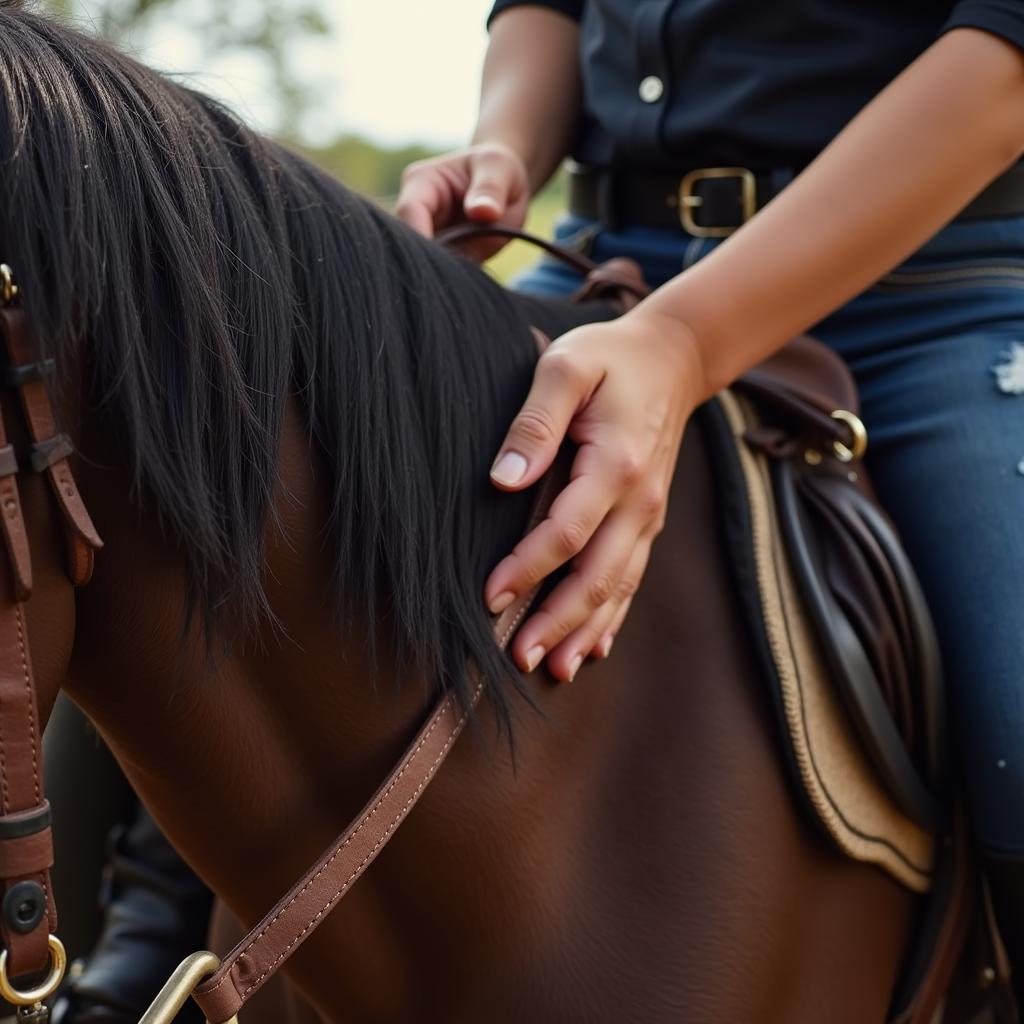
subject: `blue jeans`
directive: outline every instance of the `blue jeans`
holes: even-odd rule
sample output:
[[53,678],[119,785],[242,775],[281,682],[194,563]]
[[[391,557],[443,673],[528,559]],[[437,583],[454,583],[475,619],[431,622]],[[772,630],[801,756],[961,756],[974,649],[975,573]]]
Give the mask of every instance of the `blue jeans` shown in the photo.
[[[1024,858],[1024,217],[952,223],[894,272],[810,331],[843,357],[856,377],[871,441],[867,462],[882,502],[896,522],[932,607],[944,655],[954,724],[978,841],[988,853]],[[662,229],[599,230],[596,224],[569,217],[556,230],[559,241],[586,240],[597,261],[623,255],[639,262],[651,284],[660,285],[708,253],[720,242]],[[519,278],[515,287],[536,294],[562,295],[576,288],[580,280],[570,269],[547,258]]]

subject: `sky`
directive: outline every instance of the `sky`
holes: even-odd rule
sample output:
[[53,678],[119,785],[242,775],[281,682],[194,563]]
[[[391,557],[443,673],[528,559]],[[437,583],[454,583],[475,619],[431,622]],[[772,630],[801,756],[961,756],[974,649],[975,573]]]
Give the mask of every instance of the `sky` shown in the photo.
[[[465,141],[473,126],[481,65],[486,42],[485,21],[491,0],[326,0],[320,6],[334,28],[330,37],[302,43],[295,48],[294,63],[314,86],[317,104],[300,132],[311,142],[327,142],[340,134],[359,133],[388,145],[422,142],[435,146],[455,145]],[[181,27],[163,21],[145,38],[135,40],[138,53],[145,61],[163,69],[189,73],[201,88],[222,98],[258,128],[272,128],[275,114],[259,61],[239,55],[206,62],[200,43]]]

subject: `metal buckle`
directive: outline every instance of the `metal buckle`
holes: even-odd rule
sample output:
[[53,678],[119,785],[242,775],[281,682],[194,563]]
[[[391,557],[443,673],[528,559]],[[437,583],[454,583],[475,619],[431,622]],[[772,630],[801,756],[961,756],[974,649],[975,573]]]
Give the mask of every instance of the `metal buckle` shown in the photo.
[[868,444],[868,435],[864,423],[858,416],[846,410],[837,409],[830,414],[831,418],[846,425],[850,432],[852,444],[848,445],[835,439],[832,443],[833,453],[840,462],[847,463],[860,460],[865,454]]
[[0,263],[0,306],[8,306],[13,304],[19,293],[18,285],[15,282],[12,269],[7,263]]
[[0,995],[9,1003],[19,1007],[36,1007],[55,993],[63,978],[66,969],[67,959],[64,947],[58,938],[51,934],[48,938],[48,947],[50,958],[50,967],[46,978],[36,987],[24,990],[15,988],[8,977],[7,968],[8,951],[4,949],[0,954]]
[[694,189],[699,182],[711,179],[738,178],[740,182],[740,198],[742,210],[742,224],[750,219],[757,210],[755,175],[749,169],[734,167],[717,167],[693,170],[681,179],[678,191],[678,205],[680,220],[684,229],[689,233],[697,237],[721,238],[730,235],[739,225],[720,226],[696,224],[693,211],[704,204],[704,198],[695,194]]
[[[139,1024],[171,1024],[187,1001],[198,984],[218,969],[220,965],[220,958],[208,951],[202,951],[187,957],[174,972],[141,1018]],[[237,1014],[222,1024],[238,1024]]]

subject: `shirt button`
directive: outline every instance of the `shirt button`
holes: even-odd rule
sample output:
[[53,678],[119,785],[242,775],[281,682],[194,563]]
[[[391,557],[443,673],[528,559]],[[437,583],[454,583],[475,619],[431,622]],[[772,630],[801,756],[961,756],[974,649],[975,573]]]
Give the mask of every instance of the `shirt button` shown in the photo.
[[639,85],[639,95],[642,101],[646,103],[655,103],[660,100],[664,92],[664,84],[661,78],[652,75],[644,78]]

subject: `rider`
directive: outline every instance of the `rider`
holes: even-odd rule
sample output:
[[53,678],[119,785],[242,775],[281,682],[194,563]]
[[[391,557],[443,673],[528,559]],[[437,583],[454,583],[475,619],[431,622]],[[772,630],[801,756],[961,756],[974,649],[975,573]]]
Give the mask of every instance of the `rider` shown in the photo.
[[[1024,165],[1015,165],[1024,150],[1024,4],[1021,0],[777,0],[530,0],[498,0],[492,13],[478,124],[470,147],[407,168],[399,203],[399,215],[424,234],[468,220],[520,227],[530,198],[570,152],[569,211],[557,234],[601,259],[626,255],[639,261],[656,292],[617,322],[581,327],[555,342],[538,364],[534,385],[491,470],[494,484],[509,491],[529,486],[545,471],[566,433],[580,446],[573,480],[544,522],[494,569],[484,595],[495,613],[561,563],[573,569],[518,631],[512,652],[524,670],[545,662],[555,678],[570,680],[588,655],[608,656],[659,529],[684,426],[695,406],[800,332],[810,330],[843,356],[856,376],[872,438],[871,474],[922,578],[941,637],[978,846],[987,857],[996,911],[1015,971],[1018,1002],[1024,1004]],[[579,284],[571,271],[546,260],[518,281],[523,290],[564,295]]]

